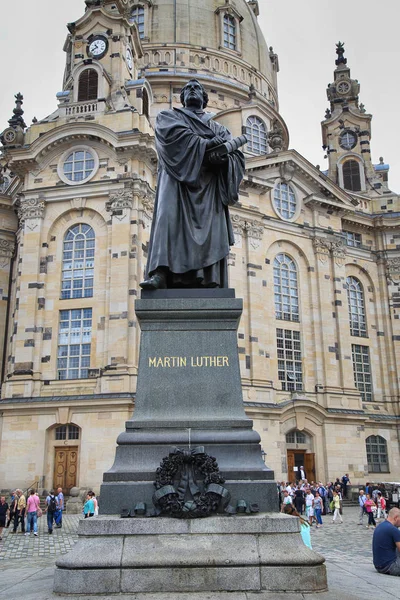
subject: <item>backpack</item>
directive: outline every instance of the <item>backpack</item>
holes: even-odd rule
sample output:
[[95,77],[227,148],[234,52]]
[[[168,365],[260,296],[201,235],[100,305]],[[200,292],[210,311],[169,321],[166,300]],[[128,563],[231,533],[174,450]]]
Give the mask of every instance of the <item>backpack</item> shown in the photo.
[[48,510],[51,512],[55,512],[57,509],[57,503],[54,495],[50,495],[50,500],[48,506]]

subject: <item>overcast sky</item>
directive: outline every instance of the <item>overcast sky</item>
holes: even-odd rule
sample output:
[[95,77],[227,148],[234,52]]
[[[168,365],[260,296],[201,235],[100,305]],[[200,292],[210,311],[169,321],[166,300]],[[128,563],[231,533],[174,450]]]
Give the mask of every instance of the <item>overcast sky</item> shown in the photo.
[[[399,110],[400,106],[400,47],[399,40],[400,0],[386,0],[380,4],[375,0],[348,0],[340,2],[329,0],[260,0],[260,24],[268,43],[278,53],[280,62],[279,85],[280,111],[290,129],[290,145],[314,164],[320,164],[323,170],[327,165],[322,148],[320,123],[328,106],[326,95],[327,84],[333,80],[336,41],[344,41],[352,77],[358,79],[361,85],[360,99],[374,116],[371,143],[373,162],[378,162],[381,155],[391,166],[389,183],[392,190],[400,192],[400,155],[398,151],[400,128]],[[25,121],[29,124],[35,115],[39,120],[54,111],[57,105],[55,95],[61,89],[65,58],[62,48],[67,34],[66,24],[79,18],[84,13],[84,0],[19,0],[17,5],[2,0],[0,28],[0,71],[2,75],[0,99],[0,131],[6,127],[14,106],[13,95],[19,91],[24,94]]]

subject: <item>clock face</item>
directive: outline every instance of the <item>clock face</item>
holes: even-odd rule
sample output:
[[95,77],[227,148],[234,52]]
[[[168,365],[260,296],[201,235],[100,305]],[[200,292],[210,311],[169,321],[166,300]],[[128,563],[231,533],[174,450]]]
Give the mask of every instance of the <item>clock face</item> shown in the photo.
[[88,49],[89,54],[96,58],[101,58],[106,53],[108,45],[107,39],[101,36],[96,36],[90,43]]
[[128,46],[126,50],[126,62],[129,70],[132,71],[133,67],[133,57],[131,48]]

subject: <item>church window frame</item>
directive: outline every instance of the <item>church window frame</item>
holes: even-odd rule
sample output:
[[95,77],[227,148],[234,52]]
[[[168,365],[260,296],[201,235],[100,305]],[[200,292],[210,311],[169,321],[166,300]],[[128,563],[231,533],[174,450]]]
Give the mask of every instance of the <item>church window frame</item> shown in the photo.
[[96,68],[90,67],[85,69],[79,74],[78,83],[77,102],[88,102],[93,101],[98,99],[99,95],[99,74]]
[[387,445],[387,440],[383,437],[379,435],[372,435],[366,438],[366,448],[368,468],[368,473],[390,473],[388,450]]
[[362,245],[362,235],[358,233],[349,231],[343,230],[343,232],[346,237],[346,245],[350,247],[360,248]]
[[0,184],[0,193],[2,194],[6,194],[6,192],[11,182],[10,178],[7,176],[3,176],[3,180]]
[[369,346],[357,344],[352,344],[352,355],[353,371],[355,387],[360,391],[362,402],[374,402],[373,391],[373,387],[371,363]]
[[63,425],[59,426],[54,429],[54,438],[56,441],[73,440],[80,440],[80,428],[75,425],[69,424],[67,425]]
[[351,150],[357,145],[358,139],[357,134],[353,131],[348,129],[341,132],[339,139],[339,144],[343,149],[347,150]]
[[294,429],[292,430],[286,434],[286,444],[292,445],[305,444],[309,444],[310,442],[310,438],[305,432],[297,430],[298,429]]
[[60,309],[59,318],[58,349],[57,350],[57,376],[59,380],[84,379],[88,378],[91,360],[92,325],[93,313],[92,308]]
[[267,127],[264,121],[256,115],[250,115],[246,120],[246,134],[248,141],[246,148],[247,152],[258,155],[266,155],[268,152],[268,134]]
[[[355,153],[348,153],[342,157],[338,163],[339,186],[349,192],[358,193],[366,190],[366,184],[363,159]],[[359,189],[353,189],[355,188],[361,188]]]
[[365,295],[363,286],[360,280],[353,276],[348,276],[346,280],[348,303],[349,316],[350,334],[353,336],[361,337],[365,338],[368,337],[367,330],[367,323],[365,299]]
[[277,328],[276,330],[277,344],[278,378],[282,391],[288,391],[292,392],[299,391],[303,391],[303,373],[302,362],[301,337],[299,331]]
[[63,243],[63,253],[61,287],[61,299],[64,300],[93,297],[94,281],[95,246],[96,238],[95,233],[92,227],[85,223],[79,223],[70,227],[65,233]]
[[225,13],[223,17],[224,35],[223,43],[225,48],[232,50],[237,50],[237,22],[235,17],[231,14]]
[[142,4],[138,3],[138,4],[133,5],[130,11],[129,22],[131,23],[135,23],[138,31],[139,37],[142,40],[146,38],[146,7]]
[[289,183],[281,179],[278,179],[275,184],[273,191],[272,205],[275,212],[278,216],[281,219],[288,222],[294,222],[299,217],[301,206],[297,194],[296,188]]
[[99,166],[99,158],[96,151],[92,147],[84,145],[70,147],[60,158],[58,165],[58,176],[63,182],[69,185],[81,185],[91,180],[97,173]]
[[[215,12],[219,20],[220,40],[219,49],[237,55],[241,55],[242,46],[241,35],[241,29],[240,24],[244,18],[241,15],[232,5],[228,5],[224,3],[224,5],[217,8]],[[234,29],[234,43],[235,47],[233,48],[229,42],[230,34]],[[226,33],[228,33],[228,42],[226,45]]]
[[275,318],[279,320],[299,322],[299,300],[298,277],[298,270],[295,262],[287,253],[279,253],[274,260],[273,266],[274,288],[275,314]]

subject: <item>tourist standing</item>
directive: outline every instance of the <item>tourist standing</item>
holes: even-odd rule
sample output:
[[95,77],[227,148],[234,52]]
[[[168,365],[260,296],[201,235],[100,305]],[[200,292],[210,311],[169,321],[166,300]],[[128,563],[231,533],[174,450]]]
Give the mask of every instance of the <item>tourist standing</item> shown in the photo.
[[38,536],[37,519],[37,512],[40,506],[40,501],[39,496],[35,494],[35,490],[31,489],[28,499],[26,507],[27,519],[27,530],[25,534],[28,537],[33,530],[34,536]]
[[14,525],[12,533],[16,533],[20,522],[21,526],[21,533],[25,533],[25,521],[26,503],[26,499],[21,489],[16,489],[17,500],[16,509],[14,517]]
[[334,512],[332,521],[334,524],[339,517],[340,520],[340,524],[344,522],[340,514],[340,499],[339,495],[335,489],[333,492],[333,500],[332,500]]
[[64,498],[63,491],[61,487],[60,486],[57,490],[57,511],[55,517],[56,528],[61,528],[62,526],[62,515],[64,508]]
[[316,491],[314,499],[314,510],[317,523],[316,527],[318,528],[322,526],[323,524],[322,518],[323,504],[323,500],[320,495],[321,494],[317,491]]
[[347,500],[347,488],[348,484],[352,485],[347,472],[342,478],[342,484],[343,498],[346,498]]
[[365,513],[366,515],[365,503],[367,498],[365,494],[363,489],[362,488],[359,492],[358,502],[359,504],[359,520],[358,525],[363,525],[363,519]]
[[386,509],[386,500],[383,496],[381,491],[378,492],[377,507],[378,507],[377,512],[377,517],[378,519],[382,517],[386,519],[387,518]]
[[3,529],[6,525],[6,520],[9,515],[9,506],[7,502],[6,501],[5,496],[1,496],[0,499],[0,542],[2,539],[2,535]]
[[57,499],[53,491],[50,491],[49,495],[47,496],[46,501],[47,509],[46,507],[47,519],[48,533],[51,534],[53,533],[53,523],[57,509]]
[[368,493],[366,496],[365,509],[368,516],[368,523],[367,528],[370,528],[371,525],[374,529],[376,527],[376,523],[374,517],[373,510],[374,506],[376,509],[376,506],[373,500]]

